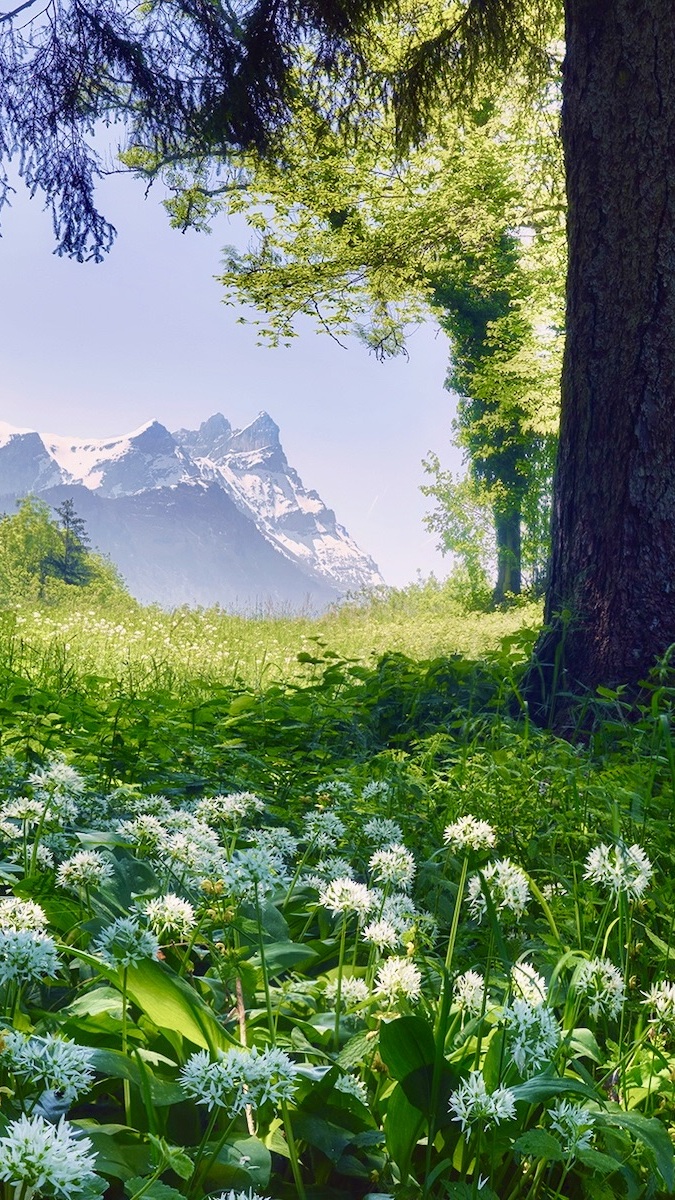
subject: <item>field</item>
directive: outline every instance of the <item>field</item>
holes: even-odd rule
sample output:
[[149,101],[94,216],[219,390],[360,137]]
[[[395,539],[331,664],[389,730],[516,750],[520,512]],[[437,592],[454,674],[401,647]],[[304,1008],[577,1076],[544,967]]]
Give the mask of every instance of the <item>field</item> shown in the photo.
[[667,667],[649,683],[630,718],[621,694],[605,694],[582,709],[567,741],[532,726],[517,685],[540,618],[534,605],[494,614],[466,614],[445,587],[431,583],[347,607],[320,619],[143,610],[122,596],[76,605],[71,588],[52,603],[20,603],[0,614],[2,743],[0,998],[4,1013],[0,1067],[0,1174],[7,1200],[45,1196],[147,1200],[422,1198],[525,1200],[659,1196],[673,1192],[675,1101],[675,911],[672,814],[675,759],[671,734],[673,682]]

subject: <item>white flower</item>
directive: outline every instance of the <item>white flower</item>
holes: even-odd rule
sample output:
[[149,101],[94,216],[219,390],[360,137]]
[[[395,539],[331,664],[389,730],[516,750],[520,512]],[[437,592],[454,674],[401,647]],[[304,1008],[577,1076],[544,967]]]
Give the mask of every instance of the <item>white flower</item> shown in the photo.
[[270,848],[263,848],[259,846],[244,850],[236,850],[229,863],[225,863],[221,875],[225,890],[230,897],[239,900],[261,900],[271,892],[288,885],[289,876],[281,856]]
[[42,1037],[24,1035],[11,1031],[3,1035],[2,1057],[9,1069],[14,1075],[61,1095],[69,1106],[79,1095],[88,1092],[94,1080],[94,1073],[89,1064],[92,1051],[69,1040],[49,1035]]
[[118,918],[101,932],[93,945],[93,950],[111,967],[126,967],[137,964],[147,958],[156,960],[159,949],[158,941],[154,934],[140,925],[134,918]]
[[647,1006],[655,1015],[650,1019],[664,1028],[672,1030],[675,1026],[675,982],[662,981],[653,985],[645,995],[645,1002]]
[[342,820],[331,810],[316,809],[308,813],[304,819],[304,840],[321,848],[328,848],[341,840],[345,831],[345,826]]
[[540,1002],[535,1006],[528,1003],[525,999],[515,998],[509,1006],[505,1007],[503,1015],[504,1023],[508,1033],[508,1042],[512,1057],[521,1075],[528,1077],[534,1074],[544,1065],[549,1062],[560,1044],[560,1031],[554,1013]]
[[591,850],[586,859],[584,877],[607,888],[615,896],[623,891],[630,899],[640,899],[649,885],[653,872],[652,864],[643,849],[637,844],[628,846],[620,842],[614,847],[609,847],[603,843]]
[[546,981],[529,962],[523,961],[513,965],[511,972],[511,983],[514,994],[522,998],[535,1007],[546,1002],[548,991]]
[[[341,988],[341,1004],[345,1007],[355,1006],[366,1001],[370,994],[367,984],[363,979],[352,976],[343,976]],[[329,1003],[334,1003],[337,997],[337,980],[332,980],[326,986],[326,998]]]
[[387,848],[376,851],[370,858],[369,867],[375,879],[380,882],[393,885],[405,891],[410,890],[416,869],[414,857],[404,845],[396,844]]
[[56,1127],[40,1116],[23,1116],[8,1124],[6,1135],[0,1139],[0,1179],[8,1182],[22,1194],[31,1195],[36,1192],[67,1198],[87,1188],[94,1176],[95,1155],[91,1153],[92,1143],[88,1138],[84,1138],[62,1119]]
[[481,851],[494,847],[496,840],[496,835],[494,830],[488,822],[477,819],[471,815],[467,814],[445,828],[444,835],[445,844],[454,851]]
[[20,821],[27,828],[38,825],[44,820],[46,812],[46,802],[28,797],[18,797],[17,799],[6,804],[2,810],[3,818]]
[[387,847],[393,844],[400,844],[403,836],[400,825],[391,818],[372,818],[364,824],[363,832],[366,839],[379,847]]
[[252,792],[239,792],[226,795],[219,795],[202,799],[197,806],[196,814],[199,819],[210,824],[217,824],[222,822],[233,825],[238,823],[252,814],[262,812],[265,806],[263,801]]
[[46,914],[40,905],[31,900],[23,900],[13,896],[0,897],[0,929],[7,930],[28,930],[43,931],[47,921]]
[[113,877],[113,870],[111,865],[102,854],[94,850],[82,850],[74,854],[59,866],[57,874],[57,882],[58,886],[72,890],[79,891],[99,888]]
[[[454,980],[454,999],[460,1009],[468,1013],[472,1016],[479,1016],[483,1010],[485,987],[485,980],[482,974],[469,969]],[[489,1002],[486,996],[486,1007]]]
[[151,928],[159,938],[168,933],[176,934],[180,937],[187,937],[196,924],[196,919],[193,906],[187,901],[172,893],[168,893],[147,902],[144,907],[145,915]]
[[586,998],[591,1016],[596,1019],[601,1014],[613,1018],[619,1015],[625,998],[624,984],[619,970],[607,959],[595,958],[581,964],[577,972],[575,982],[577,992]]
[[421,973],[414,963],[404,957],[391,957],[381,964],[378,970],[376,978],[376,990],[384,995],[390,1005],[403,998],[411,1002],[417,1001],[421,994]]
[[394,949],[400,944],[401,940],[399,932],[391,922],[381,919],[381,920],[370,922],[364,929],[362,935],[364,941],[369,942],[376,946],[380,953],[387,949]]
[[210,1197],[210,1200],[269,1200],[257,1192],[250,1190],[243,1191],[231,1189],[226,1192],[223,1192],[219,1195]]
[[339,857],[329,857],[318,862],[314,871],[303,878],[303,883],[321,892],[328,882],[341,878],[353,879],[354,875],[353,867],[346,859]]
[[354,793],[350,784],[342,780],[333,780],[322,784],[318,790],[318,795],[323,795],[327,794],[340,801],[347,801],[353,798]]
[[368,1094],[364,1083],[351,1074],[346,1073],[338,1076],[335,1082],[335,1089],[345,1094],[352,1096],[362,1103],[364,1106],[368,1107]]
[[555,1101],[553,1109],[546,1110],[551,1118],[551,1128],[557,1131],[563,1139],[563,1151],[568,1158],[572,1158],[581,1150],[591,1149],[593,1138],[592,1128],[595,1123],[595,1115],[583,1106],[563,1099]]
[[269,1101],[276,1106],[292,1097],[296,1087],[297,1068],[284,1052],[273,1047],[260,1051],[255,1046],[251,1051],[235,1048],[221,1054],[212,1062],[207,1051],[199,1051],[189,1058],[179,1073],[179,1082],[186,1094],[209,1109],[221,1106],[232,1117],[249,1106],[256,1108]]
[[132,820],[119,823],[116,829],[120,836],[133,845],[141,852],[155,851],[165,840],[167,836],[167,831],[161,820],[155,816],[141,814]]
[[360,919],[369,913],[375,906],[376,898],[366,886],[349,878],[344,877],[331,880],[319,895],[319,904],[335,914],[344,913],[357,913]]
[[293,859],[297,852],[298,840],[286,827],[268,827],[270,828],[252,830],[248,835],[249,840],[262,849],[277,855],[284,859]]
[[[482,873],[495,909],[500,912],[511,912],[517,919],[525,913],[530,896],[530,889],[524,872],[507,858],[487,865]],[[486,899],[483,893],[480,875],[475,875],[469,880],[468,891],[468,902],[472,915],[477,921],[481,920],[487,909]]]
[[19,983],[36,982],[46,977],[55,977],[58,973],[60,964],[54,940],[46,934],[31,929],[25,930],[1,929],[0,934],[0,985],[15,980]]
[[459,1121],[463,1131],[477,1122],[484,1127],[510,1120],[515,1116],[515,1096],[509,1088],[497,1087],[493,1093],[488,1093],[481,1071],[472,1071],[468,1077],[450,1096],[449,1109],[454,1115],[453,1119]]
[[28,778],[33,787],[43,790],[69,793],[71,795],[79,795],[84,791],[85,781],[76,769],[70,766],[61,758],[54,757],[45,768],[38,769],[31,773]]
[[402,936],[411,930],[420,915],[412,899],[403,893],[394,893],[386,897],[382,906],[381,918],[391,923]]

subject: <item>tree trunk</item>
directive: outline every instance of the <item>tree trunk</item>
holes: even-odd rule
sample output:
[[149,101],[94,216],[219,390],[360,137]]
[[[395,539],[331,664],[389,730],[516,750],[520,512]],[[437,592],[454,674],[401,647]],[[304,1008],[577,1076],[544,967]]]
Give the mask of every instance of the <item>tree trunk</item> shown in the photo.
[[496,511],[494,515],[497,553],[498,572],[496,585],[493,594],[494,604],[503,603],[507,594],[519,595],[521,591],[521,515],[519,511],[511,510],[507,512]]
[[675,0],[567,0],[567,55],[564,72],[563,134],[568,182],[569,255],[566,352],[563,372],[560,446],[554,488],[551,573],[545,619],[554,628],[538,649],[541,661],[552,661],[556,645],[562,651],[563,687],[573,691],[598,685],[637,684],[675,639]]

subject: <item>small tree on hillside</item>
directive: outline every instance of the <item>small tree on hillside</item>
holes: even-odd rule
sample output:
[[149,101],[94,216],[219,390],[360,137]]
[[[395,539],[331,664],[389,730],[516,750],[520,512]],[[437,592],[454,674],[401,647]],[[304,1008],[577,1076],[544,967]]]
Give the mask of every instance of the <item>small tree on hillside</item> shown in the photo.
[[87,585],[91,578],[91,570],[87,553],[90,543],[84,520],[76,514],[73,499],[69,498],[56,508],[59,524],[60,544],[58,550],[50,554],[45,564],[48,573],[68,584],[79,586]]

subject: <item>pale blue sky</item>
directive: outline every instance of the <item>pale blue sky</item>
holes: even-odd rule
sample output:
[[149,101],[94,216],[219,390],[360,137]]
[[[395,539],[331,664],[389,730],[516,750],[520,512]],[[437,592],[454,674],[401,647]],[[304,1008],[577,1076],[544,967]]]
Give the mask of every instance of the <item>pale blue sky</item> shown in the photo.
[[285,453],[308,487],[315,487],[363,549],[375,558],[387,582],[400,587],[417,573],[446,575],[448,566],[421,522],[427,503],[418,490],[424,478],[420,460],[432,449],[457,470],[460,456],[449,448],[453,402],[443,386],[448,354],[446,338],[429,326],[416,331],[410,342],[410,359],[379,363],[356,341],[346,351],[308,324],[288,350],[257,346],[253,328],[237,324],[238,312],[223,305],[216,281],[222,245],[236,241],[238,231],[223,220],[210,236],[172,231],[155,195],[145,200],[142,185],[128,178],[107,181],[102,192],[104,210],[118,228],[118,240],[104,264],[79,264],[54,256],[49,218],[21,192],[4,215],[0,248],[2,369],[0,373],[0,420],[49,432],[100,437],[127,432],[154,417],[170,428],[194,427],[217,410],[241,428],[265,408],[280,427]]

